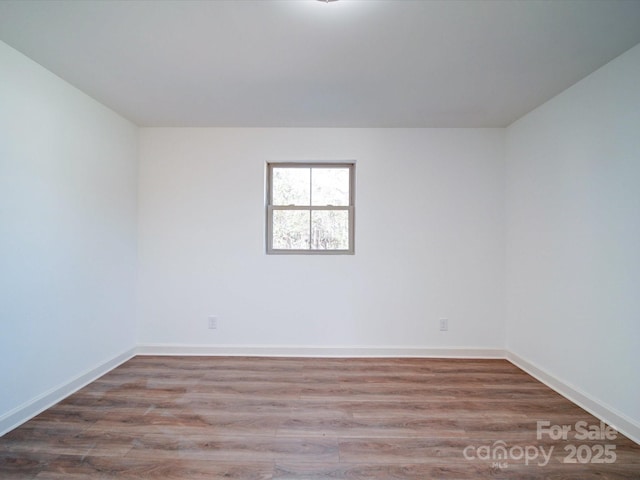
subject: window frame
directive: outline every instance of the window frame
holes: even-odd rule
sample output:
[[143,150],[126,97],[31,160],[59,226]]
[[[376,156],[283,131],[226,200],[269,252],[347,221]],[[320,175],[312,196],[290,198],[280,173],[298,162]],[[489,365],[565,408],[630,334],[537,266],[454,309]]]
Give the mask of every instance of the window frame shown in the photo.
[[[266,167],[266,253],[270,255],[355,255],[355,161],[333,161],[329,162],[313,161],[301,161],[299,162],[267,162]],[[312,212],[325,210],[332,211],[340,210],[348,212],[348,249],[342,249],[288,249],[273,249],[273,214],[274,210],[299,210]],[[347,168],[349,173],[349,204],[345,206],[321,205],[277,205],[273,205],[273,168],[305,168],[309,169],[330,168]]]

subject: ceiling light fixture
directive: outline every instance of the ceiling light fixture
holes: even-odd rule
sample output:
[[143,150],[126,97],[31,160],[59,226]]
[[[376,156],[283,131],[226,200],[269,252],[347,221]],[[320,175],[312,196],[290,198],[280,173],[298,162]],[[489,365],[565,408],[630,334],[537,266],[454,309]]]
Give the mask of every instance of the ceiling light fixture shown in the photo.
[[328,3],[338,1],[336,0],[317,0],[324,3]]

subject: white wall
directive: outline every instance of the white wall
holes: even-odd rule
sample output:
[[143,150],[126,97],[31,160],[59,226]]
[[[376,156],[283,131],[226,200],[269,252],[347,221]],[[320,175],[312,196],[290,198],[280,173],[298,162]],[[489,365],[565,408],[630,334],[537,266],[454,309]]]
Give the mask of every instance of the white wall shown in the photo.
[[526,116],[508,128],[506,153],[507,165],[507,348],[523,359],[630,422],[640,429],[640,45],[632,49]]
[[47,403],[37,404],[39,400],[54,400],[58,389],[135,346],[136,191],[137,175],[137,128],[5,44],[0,44],[0,433]]
[[[146,345],[326,346],[353,347],[503,348],[504,336],[503,129],[169,129],[141,128],[140,149],[139,243],[140,343]],[[264,162],[291,160],[356,160],[356,256],[266,256],[264,244]],[[206,319],[209,314],[220,316],[218,330],[207,330]],[[450,332],[438,332],[438,317],[449,317]]]

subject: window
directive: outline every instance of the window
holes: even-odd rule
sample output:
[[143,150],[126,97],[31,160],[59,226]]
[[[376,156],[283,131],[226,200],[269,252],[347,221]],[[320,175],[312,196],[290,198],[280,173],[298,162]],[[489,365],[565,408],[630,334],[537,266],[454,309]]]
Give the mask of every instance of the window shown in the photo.
[[268,163],[267,171],[267,253],[274,254],[354,254],[354,175],[355,165],[351,163]]

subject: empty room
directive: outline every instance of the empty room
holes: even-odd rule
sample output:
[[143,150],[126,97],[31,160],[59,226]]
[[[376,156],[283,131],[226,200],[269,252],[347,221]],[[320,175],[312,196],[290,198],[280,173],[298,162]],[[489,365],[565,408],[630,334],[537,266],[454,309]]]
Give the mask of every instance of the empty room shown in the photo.
[[640,467],[640,0],[0,0],[0,479],[253,479],[268,480],[639,479]]

